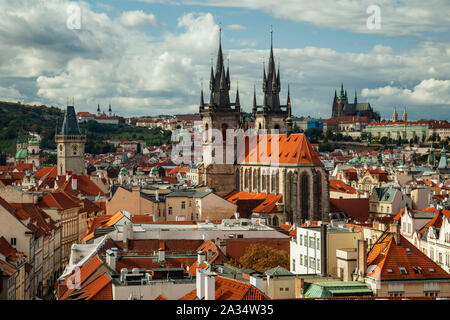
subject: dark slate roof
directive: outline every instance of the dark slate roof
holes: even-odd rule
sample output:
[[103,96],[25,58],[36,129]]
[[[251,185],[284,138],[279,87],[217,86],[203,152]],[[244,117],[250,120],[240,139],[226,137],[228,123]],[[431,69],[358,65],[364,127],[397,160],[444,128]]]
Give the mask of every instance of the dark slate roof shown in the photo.
[[62,127],[60,133],[62,135],[81,135],[75,110],[73,106],[67,106],[67,110],[66,110]]
[[363,111],[372,110],[372,109],[369,103],[359,103],[355,104],[357,105],[348,103],[344,106],[344,110],[347,111]]

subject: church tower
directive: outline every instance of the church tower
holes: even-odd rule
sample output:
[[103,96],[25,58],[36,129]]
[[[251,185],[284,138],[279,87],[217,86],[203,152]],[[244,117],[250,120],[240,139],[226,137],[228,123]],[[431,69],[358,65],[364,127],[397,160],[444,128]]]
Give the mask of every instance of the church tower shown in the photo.
[[403,122],[407,122],[407,116],[406,107],[405,107],[403,112],[402,119]]
[[397,122],[398,120],[398,115],[395,107],[394,106],[394,110],[392,118],[392,122]]
[[[244,127],[241,118],[241,108],[239,96],[239,90],[237,90],[234,104],[230,100],[230,95],[229,93],[231,85],[229,66],[225,69],[221,43],[221,27],[219,30],[219,47],[217,55],[217,59],[215,71],[211,65],[210,84],[210,99],[208,104],[204,103],[203,88],[201,92],[199,111],[202,121],[202,148],[204,168],[204,179],[203,183],[214,189],[217,194],[224,195],[232,191],[234,187],[234,165],[236,157],[236,146],[235,141],[227,141],[226,133],[227,129],[231,129],[236,130]],[[211,159],[218,156],[215,153],[215,146],[221,147],[222,152],[222,163],[208,163],[205,158]],[[227,146],[234,149],[233,159],[227,164],[226,154]],[[211,129],[219,130],[222,134],[221,142],[211,135]]]
[[[344,116],[344,107],[348,102],[347,94],[346,89],[344,93],[344,90],[343,83],[341,83],[341,88],[339,96],[337,96],[336,90],[335,93],[333,102],[332,115],[333,118],[337,118],[343,116]],[[356,93],[355,94],[355,103],[357,102]]]
[[[280,99],[279,94],[281,89],[280,78],[280,67],[277,72],[273,52],[273,30],[271,30],[271,44],[267,75],[266,76],[265,64],[263,68],[263,84],[262,88],[264,93],[263,104],[262,106],[258,106],[256,100],[256,92],[254,92],[252,114],[255,120],[255,130],[265,130],[278,129],[281,134],[288,132],[287,127],[286,120],[288,117],[290,107],[290,101],[288,101],[286,105],[280,105]],[[289,93],[288,94],[288,100],[290,100]],[[289,126],[291,124],[288,120]]]
[[75,111],[74,106],[68,106],[64,116],[63,124],[59,133],[55,137],[55,141],[57,145],[57,165],[58,175],[65,175],[67,171],[71,171],[74,174],[85,174],[86,170],[84,160],[84,155],[86,136],[81,134],[78,123]]

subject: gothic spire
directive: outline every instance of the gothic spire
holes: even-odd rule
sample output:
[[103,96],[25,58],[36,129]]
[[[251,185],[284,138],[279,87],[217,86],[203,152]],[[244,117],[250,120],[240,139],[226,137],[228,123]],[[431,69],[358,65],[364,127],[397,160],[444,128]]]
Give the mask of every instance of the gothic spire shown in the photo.
[[201,91],[200,104],[200,109],[203,109],[204,107],[204,100],[203,91],[203,87]]
[[290,84],[288,84],[288,88],[287,99],[287,105],[289,109],[291,103],[290,94]]
[[356,106],[357,102],[357,92],[355,88],[355,94],[354,103]]
[[240,108],[239,90],[239,84],[237,81],[237,89],[236,93],[235,106],[236,108]]
[[407,122],[407,116],[406,107],[405,107],[403,112],[402,119],[403,122]]
[[62,128],[61,127],[60,135],[81,135],[77,118],[75,111],[74,106],[67,106],[66,113],[65,111],[64,118]]
[[396,109],[396,107],[394,107],[394,110],[392,118],[392,122],[396,122],[398,121],[398,117]]

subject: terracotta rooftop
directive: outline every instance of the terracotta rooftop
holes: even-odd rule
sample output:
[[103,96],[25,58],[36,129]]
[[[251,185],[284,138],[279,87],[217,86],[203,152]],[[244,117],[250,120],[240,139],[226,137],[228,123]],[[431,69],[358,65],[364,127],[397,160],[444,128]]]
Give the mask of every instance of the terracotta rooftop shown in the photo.
[[[264,163],[297,164],[322,164],[319,154],[315,151],[305,135],[303,134],[291,134],[287,139],[285,134],[271,134],[269,135],[260,135],[258,140],[262,139],[262,141],[255,141],[255,146],[251,142],[248,151],[243,158],[241,154],[239,157],[243,159],[242,164]],[[278,154],[272,154],[272,139],[278,140]]]
[[420,279],[443,279],[450,280],[450,275],[407,240],[403,236],[399,235],[400,240],[397,244],[392,233],[386,231],[373,246],[368,255],[367,262],[368,267],[367,272],[367,276],[373,278],[382,280],[399,279],[397,280]]

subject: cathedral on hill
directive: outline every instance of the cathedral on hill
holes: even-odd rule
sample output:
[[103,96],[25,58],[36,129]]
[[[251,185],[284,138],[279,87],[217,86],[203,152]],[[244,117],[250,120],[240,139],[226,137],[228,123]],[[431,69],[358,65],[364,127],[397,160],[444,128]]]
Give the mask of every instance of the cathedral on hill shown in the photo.
[[339,118],[345,116],[364,116],[368,117],[371,121],[380,121],[380,115],[372,109],[371,105],[367,102],[359,103],[357,99],[357,94],[355,90],[354,103],[349,103],[347,94],[347,90],[344,91],[343,83],[341,85],[341,89],[338,97],[336,90],[334,96],[332,108],[332,118]]
[[[259,137],[255,144],[246,143],[244,150],[237,150],[237,141],[227,141],[226,129],[247,129],[241,109],[238,88],[236,92],[235,102],[231,102],[229,94],[231,80],[229,68],[224,67],[221,41],[219,41],[216,69],[211,68],[209,103],[205,103],[202,89],[199,109],[203,135],[202,144],[203,162],[198,166],[202,183],[213,189],[215,193],[226,198],[232,198],[237,202],[251,198],[278,199],[267,205],[261,205],[260,216],[264,218],[268,224],[279,225],[286,222],[301,223],[306,221],[329,220],[329,199],[328,176],[318,154],[312,147],[306,136],[302,134],[292,134],[292,126],[290,93],[288,88],[286,105],[281,105],[279,96],[281,85],[279,67],[276,71],[273,49],[272,30],[270,54],[267,72],[264,66],[262,83],[264,96],[262,105],[257,105],[256,90],[254,91],[252,113],[255,123],[255,130]],[[205,156],[209,158],[217,150],[213,147],[221,144],[222,150],[230,146],[234,147],[234,157],[232,163],[225,163],[225,151],[222,163],[207,163]],[[211,136],[210,129],[216,129],[222,133],[222,140]],[[277,145],[278,151],[271,150],[273,142]],[[278,134],[260,130],[278,130]],[[261,142],[260,138],[264,138],[266,142]]]

